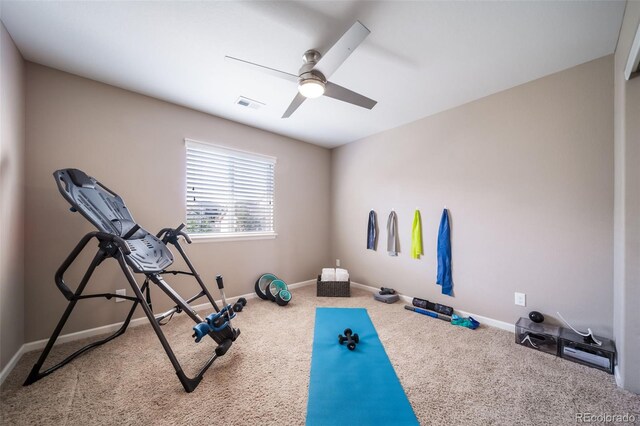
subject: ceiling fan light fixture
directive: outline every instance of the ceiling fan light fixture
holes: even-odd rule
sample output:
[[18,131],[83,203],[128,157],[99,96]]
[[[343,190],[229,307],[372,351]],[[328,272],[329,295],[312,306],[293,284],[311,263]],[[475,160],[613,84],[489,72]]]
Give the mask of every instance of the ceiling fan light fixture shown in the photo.
[[325,83],[320,80],[311,78],[311,79],[302,80],[299,84],[298,89],[299,93],[303,96],[307,98],[315,98],[319,97],[323,95],[325,91]]

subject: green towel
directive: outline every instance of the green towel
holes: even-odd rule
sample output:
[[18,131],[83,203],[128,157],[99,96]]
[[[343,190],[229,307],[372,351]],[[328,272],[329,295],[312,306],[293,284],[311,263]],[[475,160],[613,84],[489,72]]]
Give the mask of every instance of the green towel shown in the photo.
[[423,253],[422,235],[421,224],[421,218],[419,210],[415,210],[412,228],[412,236],[411,253],[411,257],[418,260]]

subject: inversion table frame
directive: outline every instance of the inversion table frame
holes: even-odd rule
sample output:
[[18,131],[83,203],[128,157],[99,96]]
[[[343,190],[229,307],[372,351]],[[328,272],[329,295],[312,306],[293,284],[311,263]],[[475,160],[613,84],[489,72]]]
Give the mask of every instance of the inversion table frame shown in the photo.
[[[99,229],[84,236],[55,273],[55,283],[69,303],[42,353],[23,385],[27,386],[52,373],[88,350],[113,340],[125,332],[138,305],[142,308],[175,370],[184,390],[191,393],[198,385],[204,374],[217,358],[225,354],[241,332],[231,326],[231,319],[236,315],[226,303],[221,275],[216,280],[222,296],[223,308],[219,308],[178,241],[181,236],[190,244],[190,237],[183,231],[184,223],[175,229],[164,228],[154,237],[135,223],[122,198],[93,178],[76,169],[62,169],[54,173],[59,190],[71,205],[71,212],[79,212]],[[123,324],[114,334],[79,349],[57,364],[41,372],[44,363],[78,301],[85,299],[103,297],[108,299],[119,297],[134,302]],[[217,344],[213,354],[193,378],[186,375],[160,327],[165,318],[184,311],[197,324],[208,324],[207,333]],[[97,266],[107,258],[116,258],[135,296],[124,296],[108,293],[82,295]],[[90,241],[95,238],[98,242],[98,250],[75,291],[71,291],[64,281],[64,274]],[[185,301],[162,277],[162,273],[180,274],[193,276],[201,288],[200,292]],[[150,282],[159,287],[176,305],[165,313],[154,315],[151,301]],[[216,311],[204,320],[189,304],[205,296]],[[167,267],[173,263],[173,256],[166,245],[172,244],[181,255],[189,271],[166,271]],[[145,279],[141,287],[135,279],[134,272],[145,274]]]

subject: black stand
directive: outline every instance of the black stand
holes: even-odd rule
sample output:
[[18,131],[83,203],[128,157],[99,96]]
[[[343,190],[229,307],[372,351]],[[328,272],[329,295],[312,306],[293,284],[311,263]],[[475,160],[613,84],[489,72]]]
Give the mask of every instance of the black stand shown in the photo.
[[[185,312],[196,324],[204,321],[189,304],[205,296],[217,312],[221,311],[177,240],[181,235],[189,243],[191,242],[187,234],[182,231],[184,224],[175,229],[165,228],[156,235],[165,245],[170,244],[174,245],[188,266],[189,271],[161,271],[166,273],[190,275],[195,278],[201,289],[199,293],[186,300],[166,283],[159,272],[145,273],[145,281],[140,288],[125,258],[132,253],[126,242],[128,236],[121,237],[103,232],[93,232],[86,234],[56,272],[55,279],[56,284],[69,303],[40,357],[32,369],[24,384],[29,385],[54,372],[88,350],[109,342],[125,332],[138,305],[142,308],[175,370],[182,385],[187,392],[193,391],[198,385],[207,369],[212,365],[216,358],[225,354],[241,332],[229,325],[220,331],[212,331],[208,334],[218,345],[210,358],[193,378],[188,377],[184,372],[172,349],[160,327],[162,320],[176,313]],[[112,335],[83,347],[48,369],[41,371],[43,365],[69,317],[79,300],[100,297],[110,298],[119,297],[132,301],[133,305],[121,327]],[[96,267],[107,258],[113,258],[117,260],[135,296],[124,296],[108,293],[82,295]],[[98,240],[98,250],[75,292],[71,291],[64,281],[64,274],[93,237]],[[155,316],[152,310],[149,281],[156,285],[177,305],[165,313]],[[140,228],[136,226],[128,234],[132,235]]]

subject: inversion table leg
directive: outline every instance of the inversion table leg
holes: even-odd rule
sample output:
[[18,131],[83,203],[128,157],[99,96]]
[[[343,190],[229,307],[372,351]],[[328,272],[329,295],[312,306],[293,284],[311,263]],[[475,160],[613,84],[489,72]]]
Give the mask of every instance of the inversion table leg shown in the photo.
[[[139,302],[147,317],[169,359],[175,370],[178,377],[186,392],[191,392],[197,387],[201,380],[204,373],[211,365],[217,357],[215,353],[208,361],[200,372],[193,378],[187,377],[182,368],[165,336],[156,320],[152,310],[146,302],[138,285],[131,271],[122,256],[118,256],[117,259],[134,292],[138,298]],[[184,302],[180,297],[180,301],[175,300],[192,318],[195,315],[194,321],[200,322],[199,318],[188,305],[184,304]],[[151,277],[152,281],[157,284],[155,279]]]
[[[81,282],[69,303],[64,313],[35,365],[32,368],[29,375],[24,383],[25,386],[29,385],[59,369],[83,353],[95,347],[99,346],[112,340],[124,333],[128,326],[138,304],[138,301],[135,301],[121,327],[113,334],[104,339],[89,344],[73,353],[57,364],[42,372],[40,371],[58,337],[62,330],[92,275],[95,269],[106,256],[105,251],[99,250],[90,265]],[[148,290],[148,286],[146,284],[141,291]]]

